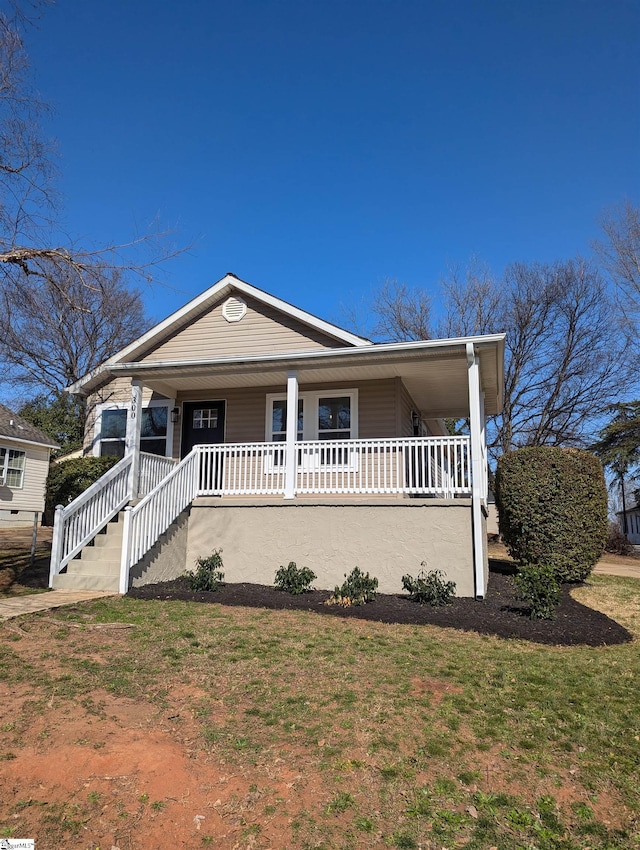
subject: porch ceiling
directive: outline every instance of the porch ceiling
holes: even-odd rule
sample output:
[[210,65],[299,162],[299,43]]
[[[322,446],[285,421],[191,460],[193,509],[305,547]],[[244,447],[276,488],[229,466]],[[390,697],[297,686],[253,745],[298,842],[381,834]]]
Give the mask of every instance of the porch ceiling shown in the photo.
[[109,370],[112,375],[127,375],[166,397],[174,397],[180,392],[263,386],[267,387],[286,386],[288,372],[295,369],[300,384],[332,383],[337,384],[400,377],[422,413],[434,417],[463,417],[469,413],[466,344],[472,342],[480,363],[480,384],[485,396],[486,414],[496,414],[502,407],[504,335],[497,335],[456,340],[441,340],[295,353],[267,357],[262,355],[243,358],[219,358],[207,361],[114,364]]

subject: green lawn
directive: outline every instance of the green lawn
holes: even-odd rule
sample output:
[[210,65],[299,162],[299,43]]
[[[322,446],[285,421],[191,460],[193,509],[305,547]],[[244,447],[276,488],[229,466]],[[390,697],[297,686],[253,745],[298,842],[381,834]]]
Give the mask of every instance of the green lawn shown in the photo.
[[[253,789],[267,789],[274,766],[283,763],[315,791],[285,801],[265,794],[263,804],[243,808],[238,847],[363,848],[371,847],[571,849],[640,848],[640,656],[637,643],[607,648],[553,648],[436,628],[384,625],[300,613],[228,608],[177,602],[145,602],[125,598],[102,600],[21,620],[22,632],[0,632],[2,694],[29,683],[30,694],[22,713],[0,731],[0,752],[17,757],[30,740],[30,720],[37,712],[80,706],[99,716],[101,692],[151,706],[159,718],[176,709],[174,693],[184,694],[179,710],[194,723],[196,750],[248,779]],[[636,580],[598,577],[576,593],[582,601],[613,615],[636,634],[640,633],[640,586]],[[18,795],[3,808],[5,826],[44,829],[33,806],[19,809]],[[267,824],[280,809],[286,816],[286,834],[273,837]],[[97,623],[132,623],[127,630],[92,628]],[[162,817],[162,799],[153,816]]]

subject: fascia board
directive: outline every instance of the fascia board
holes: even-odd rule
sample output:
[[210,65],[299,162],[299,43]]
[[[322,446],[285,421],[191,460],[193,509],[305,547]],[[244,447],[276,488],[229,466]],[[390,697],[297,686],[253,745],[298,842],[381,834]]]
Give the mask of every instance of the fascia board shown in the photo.
[[299,363],[336,359],[340,360],[363,356],[374,360],[381,355],[420,353],[420,351],[440,350],[444,352],[448,349],[462,357],[466,357],[466,346],[468,342],[478,347],[499,347],[504,341],[504,334],[473,337],[413,342],[378,344],[340,349],[327,349],[310,351],[247,355],[242,357],[225,357],[202,360],[175,360],[144,362],[126,362],[110,364],[107,370],[112,373],[125,371],[129,372],[160,371],[166,369],[208,368],[216,366],[254,364],[259,363]]
[[4,441],[8,441],[21,444],[35,446],[43,448],[56,449],[60,448],[60,446],[54,443],[45,443],[21,438],[17,436],[0,433],[0,444]]

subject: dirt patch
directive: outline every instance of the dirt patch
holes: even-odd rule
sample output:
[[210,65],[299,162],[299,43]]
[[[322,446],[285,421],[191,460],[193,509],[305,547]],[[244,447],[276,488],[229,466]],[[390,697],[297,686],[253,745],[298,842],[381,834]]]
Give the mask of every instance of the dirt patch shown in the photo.
[[[106,693],[95,693],[93,703],[100,709],[88,711],[78,705],[50,708],[31,719],[28,732],[30,743],[4,755],[0,782],[0,822],[13,825],[21,837],[46,835],[60,846],[89,848],[114,847],[124,850],[148,848],[243,847],[243,814],[272,799],[289,800],[295,792],[297,806],[304,808],[310,801],[292,790],[296,784],[283,762],[272,770],[268,792],[255,784],[259,771],[252,777],[238,774],[235,769],[194,744],[199,732],[191,712],[185,708],[186,693],[176,693],[172,708],[160,713],[147,703],[115,698]],[[263,834],[270,832],[275,848],[287,828],[287,818],[273,812],[266,822]],[[2,694],[2,723],[6,727],[24,694]]]
[[130,590],[129,595],[137,599],[188,600],[200,603],[284,610],[312,611],[321,615],[407,625],[447,627],[510,639],[517,638],[543,644],[567,646],[578,645],[600,646],[624,643],[632,640],[632,635],[622,626],[605,615],[577,602],[571,595],[571,586],[564,585],[555,619],[551,621],[531,620],[527,615],[525,606],[517,600],[512,576],[492,572],[487,596],[484,600],[456,599],[449,605],[436,608],[411,602],[406,596],[380,594],[368,605],[348,607],[324,605],[330,594],[326,591],[314,591],[296,596],[284,593],[269,586],[245,583],[225,585],[213,593],[191,591],[187,579],[182,578],[169,582],[148,585]]

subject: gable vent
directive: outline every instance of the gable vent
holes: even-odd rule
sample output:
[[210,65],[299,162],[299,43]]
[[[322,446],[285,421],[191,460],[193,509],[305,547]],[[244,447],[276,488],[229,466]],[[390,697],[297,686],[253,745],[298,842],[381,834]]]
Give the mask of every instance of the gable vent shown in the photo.
[[232,296],[227,299],[222,308],[222,316],[229,322],[238,322],[243,318],[247,310],[247,305],[242,299]]

